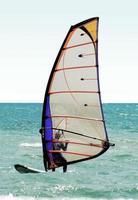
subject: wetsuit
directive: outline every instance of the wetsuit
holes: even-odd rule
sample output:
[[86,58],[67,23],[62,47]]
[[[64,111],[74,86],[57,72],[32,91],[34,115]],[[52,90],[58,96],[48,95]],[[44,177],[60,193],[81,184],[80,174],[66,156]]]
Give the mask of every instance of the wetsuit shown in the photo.
[[[63,165],[63,172],[66,172],[67,170],[67,162],[65,158],[63,157],[62,153],[58,152],[57,152],[53,154],[54,161],[58,166]],[[65,144],[61,142],[56,142],[54,143],[53,144],[53,149],[55,150],[59,150],[60,151],[61,150],[66,151],[67,149],[68,143],[65,143]]]

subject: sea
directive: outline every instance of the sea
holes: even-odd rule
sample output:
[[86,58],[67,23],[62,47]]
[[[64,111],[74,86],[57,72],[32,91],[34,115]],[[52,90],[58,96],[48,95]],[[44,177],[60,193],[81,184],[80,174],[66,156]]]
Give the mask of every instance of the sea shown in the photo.
[[41,138],[39,132],[41,125],[42,103],[1,103],[0,106],[0,200],[79,200],[134,200],[138,199],[138,104],[122,104],[124,103],[103,104],[103,107],[107,130],[110,142],[115,143],[115,147],[111,147],[108,151],[99,157],[92,160],[79,163],[68,166],[68,172],[63,174],[62,169],[57,169],[56,172],[51,172],[36,174],[21,174],[16,171],[13,164],[20,164],[39,169],[44,171],[41,144]]

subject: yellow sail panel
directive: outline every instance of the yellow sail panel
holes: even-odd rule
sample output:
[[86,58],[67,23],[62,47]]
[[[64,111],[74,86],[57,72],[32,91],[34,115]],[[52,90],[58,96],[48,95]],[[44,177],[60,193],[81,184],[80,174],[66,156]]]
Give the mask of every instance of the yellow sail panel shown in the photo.
[[98,21],[96,18],[95,20],[88,23],[85,23],[87,24],[83,26],[88,30],[88,31],[92,38],[93,38],[94,42],[96,42],[97,38],[97,25]]

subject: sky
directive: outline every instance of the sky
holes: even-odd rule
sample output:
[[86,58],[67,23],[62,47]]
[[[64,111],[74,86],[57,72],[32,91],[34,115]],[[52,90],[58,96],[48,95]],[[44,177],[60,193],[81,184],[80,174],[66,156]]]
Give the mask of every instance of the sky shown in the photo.
[[46,87],[50,72],[58,52],[65,37],[71,25],[76,24],[86,19],[98,16],[99,18],[99,58],[100,84],[102,99],[102,103],[138,103],[138,18],[138,0],[133,0],[129,1],[123,0],[108,0],[104,1],[100,0],[71,0],[67,1],[63,0],[12,0],[0,0],[0,102],[43,102]]

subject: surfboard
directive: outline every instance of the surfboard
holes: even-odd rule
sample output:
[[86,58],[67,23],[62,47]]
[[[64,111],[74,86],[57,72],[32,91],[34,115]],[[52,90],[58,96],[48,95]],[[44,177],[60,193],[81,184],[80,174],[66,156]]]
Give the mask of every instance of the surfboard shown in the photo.
[[31,173],[45,173],[45,171],[40,170],[33,168],[18,164],[15,164],[14,166],[17,171],[22,174]]

